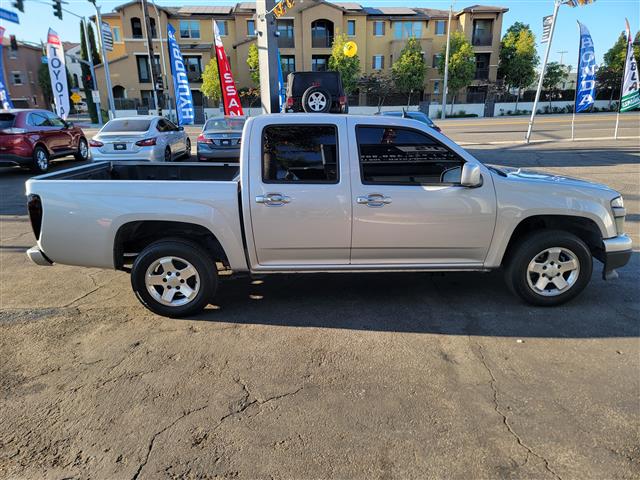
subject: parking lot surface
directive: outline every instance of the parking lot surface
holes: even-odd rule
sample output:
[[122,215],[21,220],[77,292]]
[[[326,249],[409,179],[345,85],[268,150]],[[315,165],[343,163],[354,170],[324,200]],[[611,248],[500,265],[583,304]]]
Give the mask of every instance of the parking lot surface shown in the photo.
[[224,281],[215,304],[191,319],[173,320],[150,314],[133,298],[127,273],[62,266],[43,268],[30,264],[23,252],[35,243],[24,207],[23,184],[29,174],[13,169],[0,169],[0,478],[96,478],[101,479],[188,478],[511,478],[566,479],[638,478],[640,469],[640,253],[640,152],[636,140],[469,147],[484,162],[538,169],[606,183],[624,194],[628,214],[627,225],[636,252],[616,281],[602,281],[599,262],[585,293],[567,305],[550,309],[529,307],[507,292],[499,273],[430,275],[424,274],[285,275]]

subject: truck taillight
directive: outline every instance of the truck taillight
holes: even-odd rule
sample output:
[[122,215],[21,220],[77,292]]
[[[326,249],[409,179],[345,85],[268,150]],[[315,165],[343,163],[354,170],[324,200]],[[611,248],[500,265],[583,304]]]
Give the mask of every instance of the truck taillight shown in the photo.
[[40,234],[41,230],[42,216],[42,205],[41,200],[39,196],[31,193],[28,197],[28,204],[27,202],[29,216],[33,231],[37,240],[39,239]]
[[135,142],[135,145],[140,146],[152,146],[156,145],[156,137],[152,137],[152,138],[145,139]]
[[292,97],[287,97],[286,103],[287,107],[289,107],[290,108],[294,106],[294,98]]
[[345,96],[341,96],[340,95],[339,100],[340,105],[345,105],[347,102],[347,97]]
[[92,139],[91,139],[89,143],[89,146],[92,147],[102,147],[104,144],[102,142]]

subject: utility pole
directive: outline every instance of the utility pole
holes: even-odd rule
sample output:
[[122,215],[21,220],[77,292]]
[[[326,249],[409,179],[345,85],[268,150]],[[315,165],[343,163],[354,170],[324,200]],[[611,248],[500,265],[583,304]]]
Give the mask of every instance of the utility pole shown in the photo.
[[450,39],[451,23],[453,8],[453,1],[452,1],[449,12],[447,29],[446,48],[445,58],[444,81],[442,99],[441,118],[443,121],[446,117],[446,108],[448,85],[448,67],[450,52]]
[[559,54],[560,54],[560,62],[559,62],[562,67],[563,65],[563,58],[564,54],[568,53],[568,51],[564,50],[556,52]]
[[142,11],[147,40],[147,47],[153,91],[153,96],[158,115],[162,116],[162,110],[158,100],[158,89],[162,95],[162,89],[160,85],[158,85],[158,78],[162,78],[158,73],[156,67],[152,36],[151,25],[147,7],[147,0],[141,0]]
[[94,2],[97,0],[88,0],[94,5],[96,12],[96,19],[100,49],[102,56],[102,60],[104,68],[105,78],[109,103],[109,118],[115,118],[115,107],[111,82],[107,52],[104,47],[104,43],[102,27],[102,19],[99,6]]
[[[163,28],[159,11],[156,5],[154,0],[151,0],[151,3],[155,11],[158,27],[158,34],[160,46],[162,66],[163,74],[162,72],[163,83],[162,81],[163,89],[167,89],[171,92],[168,81],[168,72],[165,60],[165,53],[163,45],[163,34],[166,30]],[[172,108],[171,107],[171,100],[169,103],[169,114],[171,115]]]
[[260,87],[262,108],[264,113],[276,113],[280,111],[279,100],[278,77],[278,41],[276,21],[275,15],[271,12],[276,4],[275,0],[256,0],[257,34],[257,45],[259,53],[260,83]]

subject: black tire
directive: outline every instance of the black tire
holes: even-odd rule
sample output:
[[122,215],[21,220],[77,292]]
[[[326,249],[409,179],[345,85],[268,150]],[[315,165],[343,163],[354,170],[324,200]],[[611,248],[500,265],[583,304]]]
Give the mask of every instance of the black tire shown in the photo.
[[32,162],[30,166],[30,170],[37,173],[45,173],[49,170],[50,162],[50,157],[45,147],[39,145],[34,148],[33,154],[33,158]]
[[320,87],[309,87],[304,93],[302,97],[302,102],[303,110],[308,113],[326,113],[330,111],[332,104],[332,97],[328,90]]
[[163,161],[166,162],[171,162],[172,160],[172,155],[170,147],[166,147],[164,153]]
[[[589,283],[592,273],[592,257],[589,248],[580,238],[566,231],[554,230],[543,230],[531,234],[522,239],[512,250],[505,271],[505,280],[510,289],[528,303],[537,306],[553,306],[562,304],[576,297]],[[541,274],[529,270],[530,265],[542,270]],[[576,262],[579,268],[565,267]],[[567,287],[558,287],[556,283],[562,284],[567,283]],[[559,255],[559,260],[554,260],[553,253]],[[542,282],[539,286],[547,285],[542,288],[538,287],[538,279]],[[547,249],[553,249],[552,253],[547,252]]]
[[[139,301],[147,308],[153,312],[166,317],[179,318],[201,312],[213,298],[217,289],[218,277],[214,259],[198,245],[187,240],[177,239],[165,239],[153,243],[144,249],[138,256],[133,265],[131,273],[131,281],[132,287]],[[162,298],[155,298],[147,287],[146,280],[147,270],[161,259],[168,257],[177,257],[171,264],[177,271],[166,271],[161,266],[158,274],[165,283],[167,278],[171,281],[161,285],[148,287],[157,293],[156,297],[160,296],[169,289],[173,288],[174,294],[171,298],[171,303],[175,301],[176,305],[168,305],[161,302]],[[180,279],[178,274],[183,267],[189,264],[194,268],[198,278],[191,276]],[[194,297],[185,304],[177,304],[188,298],[179,291],[181,286],[195,291]],[[198,284],[198,291],[194,288]]]
[[[88,144],[85,138],[80,138],[78,146],[78,150],[75,155],[74,153],[74,158],[78,161],[85,161],[89,160],[89,149]],[[83,151],[85,152],[83,155]],[[84,145],[84,150],[83,148]]]
[[184,153],[182,158],[186,160],[190,160],[191,158],[191,142],[189,138],[187,138],[186,143],[186,148],[185,153]]

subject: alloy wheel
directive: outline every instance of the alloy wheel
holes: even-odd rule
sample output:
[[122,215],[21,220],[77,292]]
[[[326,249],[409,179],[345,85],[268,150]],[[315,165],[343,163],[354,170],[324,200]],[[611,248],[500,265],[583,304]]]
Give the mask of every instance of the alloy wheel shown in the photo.
[[197,295],[200,289],[200,277],[195,267],[190,263],[182,258],[174,256],[167,256],[158,259],[150,264],[146,272],[145,277],[145,285],[149,293],[155,300],[163,305],[174,307],[186,305],[192,301]]
[[313,92],[309,97],[307,101],[308,106],[314,111],[318,112],[323,111],[327,104],[327,98],[323,93],[319,92]]
[[580,263],[576,254],[567,248],[559,247],[552,247],[544,250],[537,254],[529,263],[526,272],[528,285],[536,294],[547,297],[560,295],[570,289],[576,282],[580,274]]

